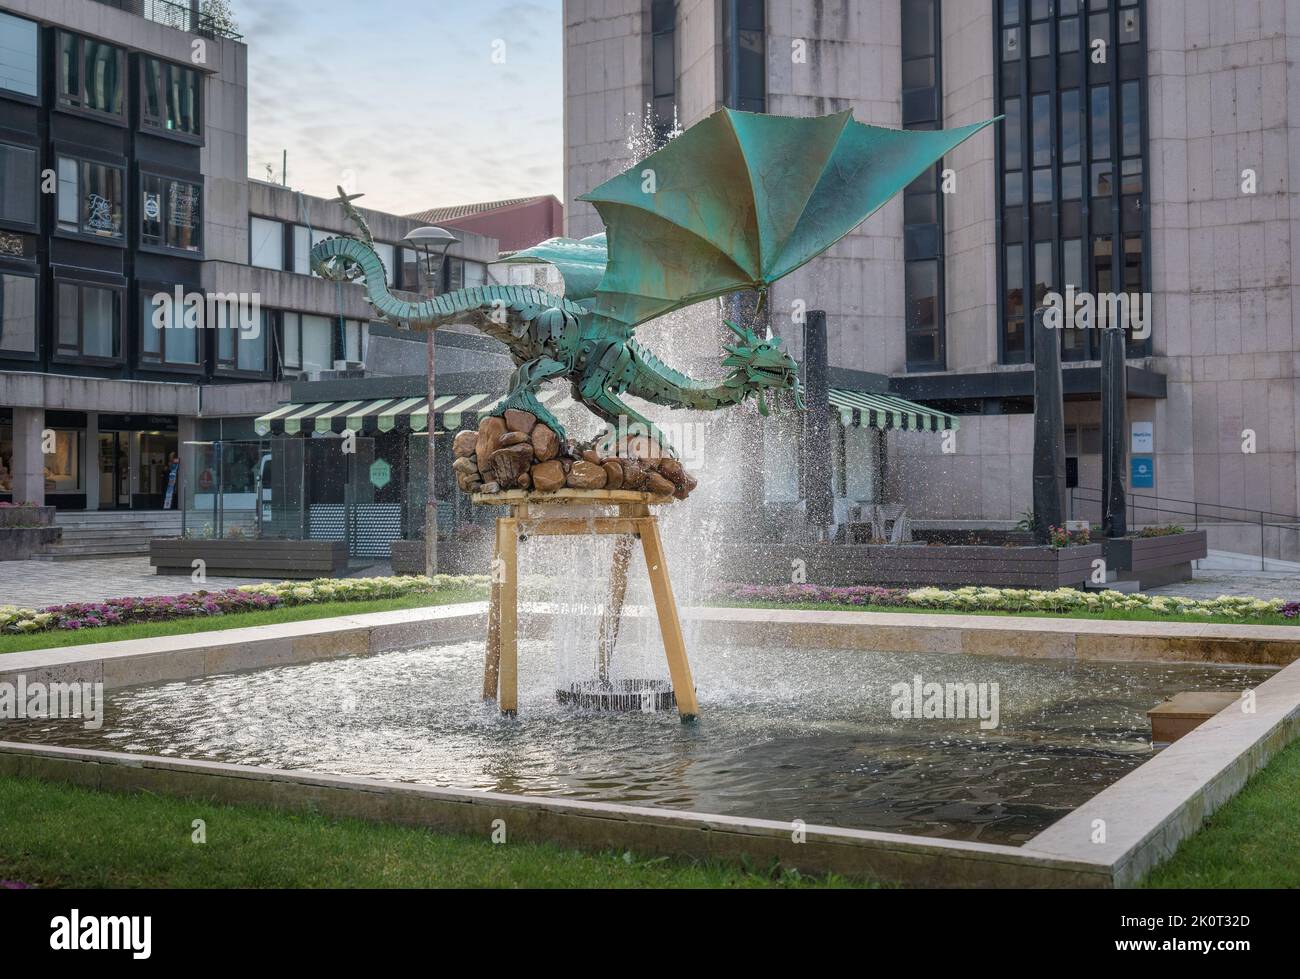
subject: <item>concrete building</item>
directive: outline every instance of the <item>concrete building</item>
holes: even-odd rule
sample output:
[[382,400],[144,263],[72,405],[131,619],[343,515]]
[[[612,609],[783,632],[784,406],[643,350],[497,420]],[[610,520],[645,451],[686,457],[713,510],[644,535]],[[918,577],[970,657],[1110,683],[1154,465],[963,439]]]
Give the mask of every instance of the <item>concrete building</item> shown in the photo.
[[[1297,375],[1300,260],[1293,251],[1300,90],[1290,64],[1300,33],[1282,0],[1224,4],[1201,0],[824,0],[805,4],[725,0],[565,0],[565,168],[568,234],[579,237],[599,229],[598,217],[575,197],[630,164],[627,133],[649,111],[658,128],[687,127],[722,106],[800,116],[851,109],[860,122],[903,128],[954,127],[1004,115],[1005,121],[970,140],[834,248],[772,290],[772,325],[799,354],[802,332],[786,315],[796,300],[828,312],[830,364],[883,379],[883,391],[954,413],[962,423],[956,440],[888,430],[880,479],[862,481],[863,492],[905,503],[915,518],[975,522],[1014,521],[1031,506],[1032,310],[1051,292],[1150,294],[1150,337],[1129,339],[1128,417],[1133,430],[1131,491],[1162,499],[1161,513],[1138,511],[1139,520],[1187,522],[1208,512],[1272,525],[1263,549],[1272,557],[1299,558],[1291,516],[1300,513]],[[1079,515],[1097,516],[1082,502],[1101,485],[1098,331],[1065,330],[1063,336],[1068,457]],[[1225,531],[1218,546],[1248,551],[1254,545]]]
[[[258,438],[254,421],[296,395],[310,395],[310,383],[337,378],[424,376],[424,338],[370,322],[360,286],[337,287],[310,275],[309,248],[323,236],[348,231],[338,204],[247,177],[247,47],[241,38],[211,28],[193,4],[156,1],[133,12],[96,0],[0,0],[0,502],[49,503],[67,511],[156,510],[178,503],[168,492],[172,456],[188,442]],[[365,210],[395,290],[432,292],[485,282],[499,251],[496,239],[464,231],[436,283],[402,239],[420,221]],[[159,295],[236,296],[257,322],[232,330],[228,318],[189,329],[168,309],[164,329],[154,329]],[[492,352],[479,337],[461,337],[446,342],[439,369],[454,373]]]

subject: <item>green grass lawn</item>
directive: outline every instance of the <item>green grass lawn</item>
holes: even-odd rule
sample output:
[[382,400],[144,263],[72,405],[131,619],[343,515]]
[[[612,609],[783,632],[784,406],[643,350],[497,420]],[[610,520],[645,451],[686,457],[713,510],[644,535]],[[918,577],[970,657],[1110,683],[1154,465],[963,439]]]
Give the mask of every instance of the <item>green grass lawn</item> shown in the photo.
[[727,607],[899,613],[948,615],[967,615],[1131,621],[1176,622],[1203,624],[1300,626],[1300,619],[1288,619],[1278,615],[1259,616],[1248,620],[1221,616],[1201,616],[1181,614],[1161,614],[1143,611],[1116,610],[1094,611],[1075,610],[1058,612],[1030,610],[1018,612],[990,610],[960,610],[880,605],[857,606],[832,603],[728,600],[714,603],[714,607]]
[[0,635],[0,654],[30,650],[205,632],[333,617],[486,600],[488,589],[471,587],[395,598],[300,605],[261,611],[237,613],[213,617],[189,618],[170,621],[111,626],[80,630],[64,630],[24,635]]
[[1212,816],[1206,827],[1181,847],[1172,860],[1153,871],[1143,885],[1152,888],[1300,888],[1300,740],[1277,755],[1240,793]]
[[[741,888],[859,886],[839,878],[813,879],[776,866],[767,872],[717,864],[609,853],[583,853],[549,845],[514,843],[495,845],[487,838],[438,834],[430,831],[243,806],[228,806],[142,794],[120,795],[19,778],[0,778],[0,878],[40,887],[220,887],[390,887]],[[192,843],[194,819],[206,822],[206,844]]]

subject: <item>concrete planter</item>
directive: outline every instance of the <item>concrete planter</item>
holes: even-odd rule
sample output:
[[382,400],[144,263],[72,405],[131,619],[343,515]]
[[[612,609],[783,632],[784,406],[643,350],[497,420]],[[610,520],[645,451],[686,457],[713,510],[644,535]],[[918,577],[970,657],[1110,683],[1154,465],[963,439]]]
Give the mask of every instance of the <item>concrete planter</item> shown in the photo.
[[258,580],[309,579],[334,576],[347,569],[348,549],[345,541],[293,540],[220,540],[177,538],[156,538],[150,541],[150,562],[157,574],[191,575],[197,559],[204,562],[206,575],[253,578]]
[[60,541],[62,530],[51,526],[21,527],[0,525],[0,561],[9,561],[26,560],[43,553],[51,545]]
[[16,507],[0,507],[0,529],[13,528],[51,527],[54,523],[56,508],[52,506],[42,507],[33,507],[20,506]]
[[1207,536],[1205,530],[1182,533],[1148,538],[1132,537],[1108,539],[1104,542],[1107,567],[1121,578],[1138,581],[1141,588],[1148,588],[1192,578],[1192,561],[1206,558],[1208,553]]
[[744,550],[742,567],[752,569],[746,580],[755,584],[788,584],[795,562],[802,562],[808,583],[831,586],[872,585],[899,587],[936,586],[950,588],[968,585],[1041,589],[1083,586],[1093,572],[1093,563],[1102,557],[1102,545],[1092,544],[1055,550],[1046,546],[1012,547],[977,545],[929,546],[921,544],[879,545],[780,545]]

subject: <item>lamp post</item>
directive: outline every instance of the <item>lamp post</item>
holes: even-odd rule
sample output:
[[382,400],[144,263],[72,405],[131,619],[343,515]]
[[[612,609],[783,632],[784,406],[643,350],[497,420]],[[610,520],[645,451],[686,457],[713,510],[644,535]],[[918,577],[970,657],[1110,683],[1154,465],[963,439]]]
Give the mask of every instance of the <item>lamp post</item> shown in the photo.
[[[427,435],[427,490],[424,525],[426,574],[433,577],[437,572],[437,542],[436,453],[435,448],[436,426],[435,403],[435,343],[436,328],[430,324],[427,339],[427,388],[428,410]],[[421,254],[427,265],[430,284],[436,279],[438,284],[430,291],[435,295],[441,285],[441,276],[449,248],[460,240],[449,232],[439,227],[427,226],[414,229],[403,240]],[[437,257],[436,268],[434,261],[435,253]]]

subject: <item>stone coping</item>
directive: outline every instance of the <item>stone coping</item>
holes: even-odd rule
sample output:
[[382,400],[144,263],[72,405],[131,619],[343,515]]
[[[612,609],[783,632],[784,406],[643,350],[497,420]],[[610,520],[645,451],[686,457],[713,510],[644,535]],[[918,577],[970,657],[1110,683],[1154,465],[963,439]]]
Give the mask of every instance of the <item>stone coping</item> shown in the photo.
[[670,855],[735,862],[744,858],[764,864],[773,859],[806,873],[835,873],[918,886],[971,887],[1108,887],[1111,881],[1103,866],[1034,852],[1025,848],[813,825],[796,828],[792,823],[677,810],[447,788],[162,757],[0,742],[0,776],[36,778],[119,792],[145,791],[194,800],[196,817],[203,817],[203,803],[248,804],[414,826],[490,838],[496,820],[504,820],[508,841],[549,843],[594,851],[631,850],[640,855]]
[[1181,842],[1201,829],[1212,813],[1234,796],[1270,759],[1300,735],[1300,662],[1293,663],[1255,688],[1254,713],[1245,712],[1242,700],[1233,703],[1027,842],[1026,848],[1067,859],[1088,861],[1107,866],[1117,887],[1135,884],[1152,869],[1172,856]]

